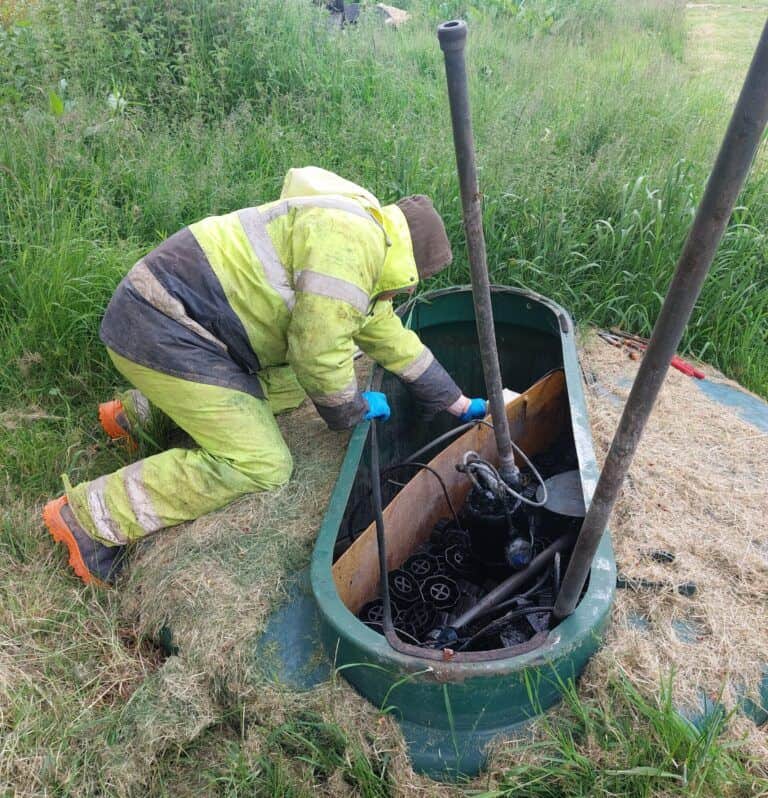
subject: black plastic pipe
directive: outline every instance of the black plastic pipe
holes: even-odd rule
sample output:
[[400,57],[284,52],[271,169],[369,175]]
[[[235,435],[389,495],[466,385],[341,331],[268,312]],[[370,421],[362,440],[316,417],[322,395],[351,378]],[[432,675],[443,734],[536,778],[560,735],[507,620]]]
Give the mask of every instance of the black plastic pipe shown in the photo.
[[500,465],[499,471],[503,479],[513,486],[518,480],[518,470],[515,462],[506,413],[496,342],[484,235],[482,221],[482,205],[477,176],[464,50],[467,36],[467,26],[463,20],[453,20],[439,24],[437,34],[444,58],[455,149],[470,267],[473,299],[483,372],[488,395]]
[[381,476],[377,421],[373,419],[370,426],[371,460],[370,465],[372,489],[372,499],[376,532],[378,557],[380,573],[380,593],[383,604],[383,630],[385,639],[394,650],[400,653],[413,655],[414,648],[419,654],[422,650],[406,643],[400,639],[394,627],[388,577],[389,571],[387,559],[386,534],[383,516],[383,505],[381,491]]
[[581,529],[555,605],[554,621],[561,620],[572,613],[577,604],[588,575],[596,551],[652,409],[712,262],[716,251],[752,162],[768,119],[768,23],[766,23],[723,141],[690,230],[646,352],[643,358]]

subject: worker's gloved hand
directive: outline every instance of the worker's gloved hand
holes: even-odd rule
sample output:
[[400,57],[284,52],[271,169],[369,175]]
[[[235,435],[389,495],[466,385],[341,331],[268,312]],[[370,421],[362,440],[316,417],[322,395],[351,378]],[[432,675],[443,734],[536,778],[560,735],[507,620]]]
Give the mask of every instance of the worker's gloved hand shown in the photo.
[[371,391],[366,391],[361,394],[368,405],[369,410],[364,417],[365,420],[379,419],[386,420],[390,417],[391,412],[385,394],[381,392]]
[[461,422],[465,423],[471,421],[485,418],[487,414],[487,403],[485,399],[479,398],[472,398],[467,409],[459,418]]

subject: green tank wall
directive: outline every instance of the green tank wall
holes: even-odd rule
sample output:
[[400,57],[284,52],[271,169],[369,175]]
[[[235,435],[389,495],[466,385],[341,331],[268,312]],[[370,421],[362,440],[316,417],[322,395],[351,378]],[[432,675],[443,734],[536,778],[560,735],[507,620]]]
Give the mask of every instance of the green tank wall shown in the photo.
[[[311,586],[318,606],[321,634],[326,650],[341,674],[373,704],[393,713],[402,726],[415,770],[448,781],[475,774],[483,765],[487,745],[496,735],[510,733],[559,700],[564,683],[578,676],[599,645],[615,593],[616,568],[609,532],[605,534],[597,552],[586,592],[574,614],[552,631],[542,647],[508,659],[469,663],[435,662],[395,652],[379,634],[364,625],[340,602],[332,576],[333,554],[338,535],[363,522],[359,498],[368,494],[368,422],[355,429],[316,544],[311,565]],[[545,298],[522,290],[496,286],[492,297],[504,386],[520,392],[554,368],[564,368],[573,432],[586,503],[590,501],[598,475],[583,392],[572,323],[566,311]],[[402,315],[469,395],[485,395],[477,346],[470,289],[449,289],[420,296],[405,307]],[[455,423],[447,418],[424,423],[408,395],[390,375],[379,375],[381,386],[392,399],[393,415],[381,440],[383,466],[399,460]]]

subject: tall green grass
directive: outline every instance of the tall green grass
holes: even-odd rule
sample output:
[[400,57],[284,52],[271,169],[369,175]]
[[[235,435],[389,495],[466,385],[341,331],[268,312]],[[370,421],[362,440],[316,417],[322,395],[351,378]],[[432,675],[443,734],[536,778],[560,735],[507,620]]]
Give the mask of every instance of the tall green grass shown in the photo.
[[[698,81],[685,64],[682,8],[674,4],[604,0],[463,2],[411,1],[412,21],[401,31],[385,29],[371,12],[356,28],[333,29],[324,11],[307,0],[245,0],[120,3],[110,0],[43,0],[0,32],[2,135],[0,143],[0,402],[31,401],[45,409],[61,407],[56,387],[74,411],[109,389],[112,376],[97,338],[98,321],[114,286],[138,256],[193,219],[274,198],[287,167],[315,162],[371,187],[386,202],[411,192],[430,192],[445,215],[457,256],[454,267],[432,283],[466,282],[467,276],[441,57],[433,31],[440,18],[464,12],[472,23],[468,56],[490,262],[494,281],[528,286],[561,301],[580,320],[619,325],[644,334],[651,329],[729,112],[720,93]],[[768,212],[764,171],[757,167],[728,231],[686,337],[685,347],[761,393],[768,394],[768,273],[764,224]]]

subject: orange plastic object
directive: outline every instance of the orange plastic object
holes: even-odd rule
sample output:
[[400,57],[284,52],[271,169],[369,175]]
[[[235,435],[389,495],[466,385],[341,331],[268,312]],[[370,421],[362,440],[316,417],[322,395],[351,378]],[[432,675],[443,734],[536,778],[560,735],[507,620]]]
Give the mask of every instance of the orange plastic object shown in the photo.
[[51,535],[56,542],[65,543],[69,552],[69,564],[81,580],[87,584],[104,586],[104,583],[90,572],[84,562],[76,540],[71,530],[61,515],[61,510],[68,502],[66,495],[61,496],[47,503],[44,508],[42,514],[43,519]]

